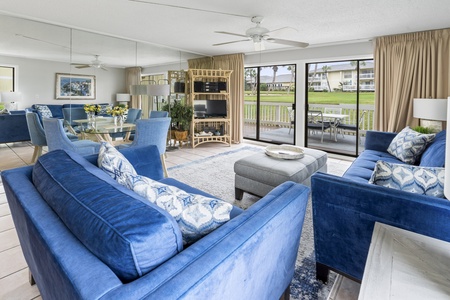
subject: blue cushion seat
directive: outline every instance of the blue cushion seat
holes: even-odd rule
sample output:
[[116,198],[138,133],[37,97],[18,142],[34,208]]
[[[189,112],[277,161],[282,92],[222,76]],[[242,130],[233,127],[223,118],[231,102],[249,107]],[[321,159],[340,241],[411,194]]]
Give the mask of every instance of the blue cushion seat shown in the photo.
[[[107,174],[75,153],[58,150],[54,150],[51,156],[45,155],[40,158],[33,168],[33,182],[42,196],[72,232],[85,246],[105,263],[124,282],[130,282],[147,273],[178,253],[183,249],[181,233],[176,222],[168,213],[138,196],[124,187],[120,186]],[[107,238],[99,239],[99,235]],[[61,164],[54,164],[55,160]]]
[[446,141],[446,130],[444,130],[438,133],[437,133],[435,138],[433,142],[427,147],[422,155],[419,165],[425,167],[444,167],[445,163],[445,155],[442,155],[445,153]]

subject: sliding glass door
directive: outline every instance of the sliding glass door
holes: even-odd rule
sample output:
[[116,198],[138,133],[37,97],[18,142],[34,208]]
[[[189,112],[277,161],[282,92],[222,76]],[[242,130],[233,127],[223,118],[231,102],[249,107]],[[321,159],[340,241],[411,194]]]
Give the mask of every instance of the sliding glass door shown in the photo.
[[277,144],[294,144],[295,130],[295,123],[294,116],[295,102],[296,70],[295,65],[275,65],[271,66],[266,66],[245,68],[244,129],[244,138],[267,142]]
[[307,64],[306,69],[308,73],[306,85],[307,89],[306,99],[308,108],[306,114],[306,143],[307,147],[320,149],[330,152],[356,156],[364,149],[365,131],[373,129],[374,101],[374,75],[373,60],[350,60],[346,61]]

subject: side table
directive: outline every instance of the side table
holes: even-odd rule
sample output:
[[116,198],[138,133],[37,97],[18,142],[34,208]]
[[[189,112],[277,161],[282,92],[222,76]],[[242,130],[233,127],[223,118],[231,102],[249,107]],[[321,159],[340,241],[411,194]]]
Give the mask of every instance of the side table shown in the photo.
[[358,300],[367,299],[406,299],[410,300],[419,299],[450,299],[450,243],[387,225],[376,222],[365,268]]

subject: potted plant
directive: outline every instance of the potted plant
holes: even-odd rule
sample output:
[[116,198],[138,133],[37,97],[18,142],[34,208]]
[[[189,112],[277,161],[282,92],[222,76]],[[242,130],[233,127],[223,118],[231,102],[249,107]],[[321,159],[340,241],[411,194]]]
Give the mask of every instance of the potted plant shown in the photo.
[[194,112],[193,111],[193,107],[179,100],[172,103],[167,103],[163,105],[162,110],[168,111],[171,118],[172,124],[172,128],[174,136],[173,136],[176,140],[181,141],[187,140],[187,138],[189,131],[190,124],[192,120]]

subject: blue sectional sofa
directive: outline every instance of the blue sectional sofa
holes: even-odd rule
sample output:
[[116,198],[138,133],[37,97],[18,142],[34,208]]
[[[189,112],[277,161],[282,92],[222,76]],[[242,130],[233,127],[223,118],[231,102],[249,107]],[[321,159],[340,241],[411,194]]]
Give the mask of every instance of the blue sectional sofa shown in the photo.
[[[443,240],[450,241],[450,200],[425,195],[421,195],[368,183],[378,159],[399,164],[403,163],[386,151],[396,134],[384,132],[368,131],[366,136],[365,149],[353,163],[342,177],[321,173],[317,173],[312,176],[312,195],[313,217],[316,263],[316,275],[319,280],[327,283],[329,270],[332,270],[359,281],[362,279],[375,221],[383,223]],[[446,131],[441,131],[422,154],[420,164],[435,167],[443,167],[445,162],[445,145]]]
[[26,112],[23,110],[19,110],[17,111],[11,111],[10,114],[0,114],[0,143],[10,143],[15,142],[30,141],[30,136],[28,130],[26,119]]
[[[180,243],[180,230],[172,217],[166,212],[118,183],[96,165],[98,156],[94,155],[85,158],[73,153],[57,150],[41,156],[35,166],[29,166],[5,171],[1,174],[7,198],[26,261],[44,299],[277,299],[281,296],[289,298],[289,285],[292,279],[309,191],[306,186],[290,182],[282,184],[245,211],[235,207],[231,210],[231,219],[196,242],[187,247]],[[187,192],[211,196],[171,178],[164,178],[159,153],[156,146],[126,148],[120,151],[134,167],[137,173],[183,189]]]

